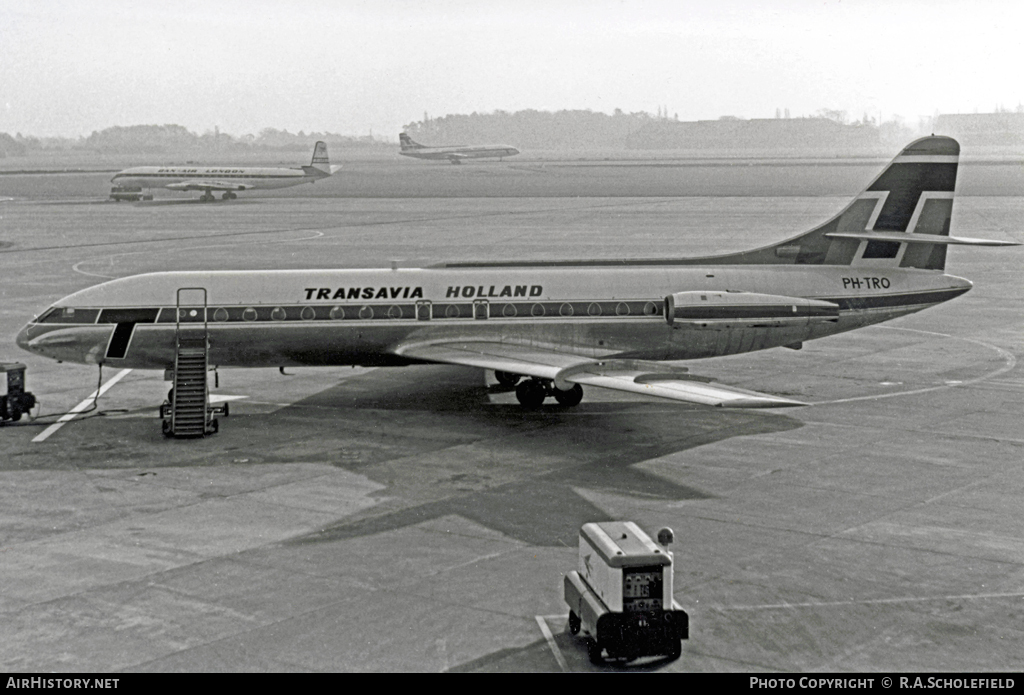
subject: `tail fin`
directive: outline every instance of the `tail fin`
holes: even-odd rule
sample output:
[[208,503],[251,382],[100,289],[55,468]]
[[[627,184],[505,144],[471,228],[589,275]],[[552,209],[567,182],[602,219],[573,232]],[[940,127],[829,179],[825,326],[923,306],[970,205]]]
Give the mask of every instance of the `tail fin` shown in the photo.
[[772,246],[714,259],[720,262],[750,264],[812,264],[897,267],[944,270],[947,244],[954,243],[1001,245],[1005,243],[950,237],[949,231],[958,164],[959,144],[952,137],[930,136],[912,142],[838,215],[814,230]]
[[328,175],[332,174],[334,170],[330,164],[326,142],[318,141],[315,145],[311,162],[310,168],[315,169]]
[[424,146],[414,141],[404,132],[399,134],[400,144],[400,149],[404,151],[412,149],[422,149]]

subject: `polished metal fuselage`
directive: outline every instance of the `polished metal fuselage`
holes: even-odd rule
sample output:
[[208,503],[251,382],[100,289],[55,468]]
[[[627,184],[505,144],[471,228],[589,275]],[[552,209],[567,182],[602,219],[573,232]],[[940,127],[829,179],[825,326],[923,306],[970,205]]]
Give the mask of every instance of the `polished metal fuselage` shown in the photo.
[[[741,353],[804,342],[895,318],[946,301],[970,289],[971,282],[933,271],[825,266],[598,266],[590,267],[517,267],[331,270],[168,272],[126,277],[85,289],[61,300],[55,308],[74,315],[46,312],[21,330],[16,342],[25,349],[57,360],[148,369],[173,368],[176,330],[202,328],[204,313],[199,303],[178,307],[175,299],[180,288],[204,288],[210,364],[222,367],[397,365],[415,362],[401,355],[402,346],[442,341],[487,340],[543,348],[590,357],[624,357],[652,360],[686,360]],[[667,323],[664,313],[664,297],[675,292],[696,290],[753,292],[830,301],[839,305],[838,320],[782,323],[721,320]],[[113,351],[114,333],[120,325],[122,346]],[[132,310],[149,311],[149,319],[133,320]]]
[[143,166],[125,170],[115,175],[111,180],[116,185],[128,187],[137,187],[149,189],[176,186],[198,181],[213,182],[238,185],[253,189],[272,189],[285,188],[315,181],[319,177],[300,168],[264,167],[171,167]]

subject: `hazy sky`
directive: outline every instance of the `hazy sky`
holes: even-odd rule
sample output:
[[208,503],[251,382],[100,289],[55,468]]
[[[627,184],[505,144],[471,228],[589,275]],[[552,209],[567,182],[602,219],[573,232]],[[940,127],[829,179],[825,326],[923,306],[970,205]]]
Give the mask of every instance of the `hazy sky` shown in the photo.
[[266,128],[396,136],[402,124],[451,113],[577,109],[655,112],[661,105],[684,121],[724,116],[773,117],[777,108],[807,116],[823,108],[847,110],[852,117],[899,114],[912,123],[921,115],[1014,108],[1024,100],[1024,3],[1019,0],[708,0],[688,1],[578,0],[164,0],[0,0],[0,132],[74,137],[115,125],[178,123],[200,134],[215,127],[237,136]]

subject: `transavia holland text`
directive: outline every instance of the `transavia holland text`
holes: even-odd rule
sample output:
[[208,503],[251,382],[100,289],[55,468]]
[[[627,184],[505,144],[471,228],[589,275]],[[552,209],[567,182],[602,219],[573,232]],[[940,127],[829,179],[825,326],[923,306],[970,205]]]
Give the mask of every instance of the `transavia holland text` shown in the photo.
[[[304,288],[305,300],[377,299],[407,299],[424,298],[423,287],[398,286],[400,287],[374,287]],[[484,285],[449,286],[446,291],[445,298],[500,297],[537,297],[543,294],[543,285]]]

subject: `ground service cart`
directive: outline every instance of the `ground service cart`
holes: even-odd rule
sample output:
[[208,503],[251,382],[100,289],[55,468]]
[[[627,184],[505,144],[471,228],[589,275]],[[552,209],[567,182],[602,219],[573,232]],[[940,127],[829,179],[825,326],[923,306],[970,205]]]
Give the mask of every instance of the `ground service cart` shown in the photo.
[[673,558],[667,547],[673,541],[671,529],[662,529],[657,544],[633,522],[616,521],[584,524],[579,536],[579,570],[569,572],[564,578],[564,598],[570,608],[569,621],[570,634],[576,635],[582,632],[586,638],[590,662],[601,663],[604,657],[631,660],[638,657],[661,655],[671,658],[679,657],[682,649],[681,640],[688,638],[688,614],[673,601]]
[[21,416],[30,412],[36,406],[36,399],[32,393],[25,391],[25,377],[26,365],[21,363],[8,363],[0,362],[0,373],[6,373],[7,389],[6,395],[0,396],[0,422],[20,420]]

